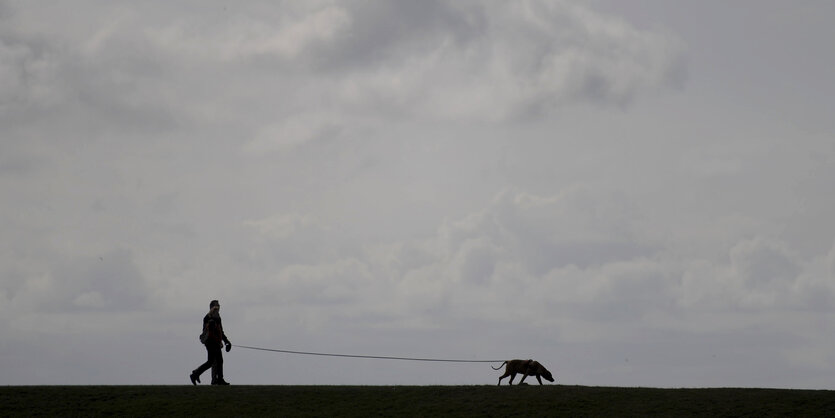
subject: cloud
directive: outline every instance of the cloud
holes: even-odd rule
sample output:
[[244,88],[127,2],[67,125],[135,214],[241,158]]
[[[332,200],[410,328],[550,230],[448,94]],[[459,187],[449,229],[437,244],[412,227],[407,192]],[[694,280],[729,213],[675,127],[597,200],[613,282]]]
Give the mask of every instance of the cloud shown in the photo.
[[[223,75],[222,69],[240,71],[264,87],[247,101],[257,104],[272,103],[271,93],[292,104],[298,114],[337,108],[353,114],[368,112],[407,118],[486,120],[543,117],[562,106],[583,103],[624,106],[646,91],[681,85],[684,79],[682,43],[669,37],[635,29],[621,20],[599,14],[578,3],[528,1],[509,3],[458,2],[423,2],[419,7],[405,2],[310,2],[282,7],[281,11],[256,4],[230,6],[228,11],[162,19],[175,6],[160,4],[131,11],[116,7],[99,9],[89,18],[111,24],[66,27],[69,34],[47,29],[40,39],[56,59],[44,67],[27,46],[4,43],[0,51],[7,57],[2,84],[10,97],[20,96],[22,60],[27,60],[27,71],[49,71],[62,75],[47,91],[66,91],[65,100],[79,100],[98,113],[106,112],[122,125],[169,128],[205,112],[207,92],[243,104],[236,91],[249,91],[243,80]],[[160,81],[170,76],[184,79],[175,86]],[[39,11],[28,11],[21,19],[37,20]],[[42,14],[62,13],[60,8],[44,8]]]
[[317,327],[327,318],[333,327],[346,321],[346,313],[336,314],[335,306],[350,306],[350,318],[354,325],[365,322],[372,327],[382,323],[406,326],[449,328],[489,318],[503,322],[529,317],[543,318],[531,323],[532,328],[558,316],[577,316],[584,312],[590,317],[610,316],[617,311],[618,297],[635,296],[631,308],[637,316],[654,305],[648,301],[668,296],[670,289],[663,284],[670,274],[665,267],[648,259],[653,253],[651,246],[637,238],[630,217],[610,218],[604,214],[623,203],[607,200],[579,187],[557,195],[544,197],[508,189],[500,193],[483,209],[443,223],[432,237],[374,243],[355,242],[341,229],[305,215],[281,214],[244,223],[244,227],[255,234],[247,243],[247,251],[234,258],[244,271],[254,268],[265,273],[258,278],[242,279],[232,292],[256,310],[277,303],[291,322],[318,306]]
[[50,260],[39,260],[37,264],[49,270],[32,270],[32,263],[13,263],[11,269],[19,272],[15,276],[25,275],[25,280],[13,280],[2,288],[6,303],[23,313],[47,312],[51,313],[94,312],[133,312],[145,309],[149,301],[151,292],[130,251],[124,250],[113,250],[96,257],[90,257],[65,255],[61,258],[54,257]]
[[[69,6],[13,7],[3,18],[8,25],[0,35],[0,87],[8,120],[2,129],[14,141],[25,141],[34,132],[51,131],[54,135],[37,135],[37,142],[67,147],[83,139],[91,144],[124,142],[136,137],[171,147],[199,136],[209,141],[230,140],[249,156],[291,152],[307,142],[336,138],[342,140],[405,121],[424,123],[498,123],[513,119],[542,120],[567,105],[624,106],[645,93],[682,84],[684,49],[680,41],[665,35],[640,30],[574,2],[485,3],[481,2],[426,2],[418,6],[403,2],[358,2],[288,4],[279,9],[260,3],[225,6],[205,4],[206,13],[181,15],[177,6],[162,2],[133,7],[116,4],[93,8],[80,16]],[[40,23],[61,15],[63,25],[49,26]],[[33,143],[15,151],[31,157]],[[80,137],[55,141],[64,132]],[[6,171],[21,166],[3,160]]]
[[466,238],[471,234],[485,234],[497,245],[511,243],[510,255],[517,260],[524,260],[525,267],[535,274],[542,274],[554,268],[572,264],[584,267],[590,265],[632,258],[648,252],[633,240],[635,223],[639,218],[630,218],[631,209],[625,204],[616,200],[602,200],[585,188],[571,188],[556,196],[542,197],[520,192],[505,191],[498,194],[488,210],[482,213],[474,214],[442,233],[453,242]]
[[740,242],[730,250],[731,262],[735,273],[740,278],[747,289],[756,290],[775,288],[780,289],[787,283],[791,283],[799,274],[801,267],[784,243],[777,241],[764,239],[762,236],[754,239]]
[[339,121],[344,117],[337,114],[322,114],[310,112],[294,116],[290,116],[274,124],[267,125],[259,128],[254,138],[245,145],[243,149],[244,153],[254,156],[291,150],[306,143],[331,139],[338,136],[343,129],[344,122]]
[[835,244],[830,251],[828,253],[826,257],[826,262],[828,270],[829,276],[830,277],[835,278]]
[[776,310],[831,311],[835,293],[835,288],[827,278],[826,257],[803,258],[783,242],[778,239],[761,236],[744,238],[728,249],[727,260],[704,260],[684,265],[681,293],[679,299],[682,306],[689,309],[723,311],[743,310],[753,312],[764,312]]
[[[676,329],[694,316],[709,312],[772,312],[776,310],[829,310],[834,288],[825,277],[831,274],[831,254],[811,259],[802,257],[781,240],[761,236],[740,238],[725,248],[724,258],[709,259],[697,252],[681,257],[697,244],[685,242],[660,244],[657,231],[644,231],[645,220],[623,196],[602,195],[578,186],[547,197],[510,189],[500,192],[485,208],[443,223],[431,238],[383,243],[349,251],[337,229],[329,228],[331,240],[317,241],[319,260],[294,264],[288,259],[270,286],[278,294],[284,294],[283,303],[303,310],[312,305],[347,304],[353,307],[351,317],[355,325],[367,320],[369,325],[382,322],[404,326],[454,328],[473,321],[493,321],[498,326],[520,326],[533,329],[561,329],[562,337],[573,342],[605,338],[630,339],[627,329],[639,335],[638,328]],[[303,243],[307,222],[304,217],[288,216],[258,224],[275,239]],[[613,323],[622,324],[625,333],[610,334]],[[338,325],[344,319],[333,315],[329,319]],[[710,239],[695,235],[691,239]]]
[[[54,54],[47,45],[25,38],[21,39],[0,33],[0,115],[19,115],[18,111],[32,107],[45,107],[53,104],[60,99],[62,89],[57,79],[61,66],[56,60]],[[0,23],[4,19],[0,16]]]
[[[681,84],[684,80],[682,47],[674,40],[637,30],[620,21],[602,16],[575,4],[564,2],[477,3],[429,8],[430,12],[407,17],[399,7],[383,8],[382,14],[362,14],[373,17],[373,21],[363,23],[362,32],[389,32],[387,22],[396,21],[411,23],[383,36],[353,36],[355,28],[345,28],[345,39],[360,43],[339,49],[352,51],[373,45],[374,57],[366,60],[361,70],[352,72],[335,86],[337,97],[356,100],[365,105],[397,110],[444,120],[474,119],[487,120],[539,117],[552,113],[561,106],[583,103],[623,106],[644,90]],[[422,31],[411,31],[410,27],[419,27]],[[365,54],[349,54],[363,58]],[[356,94],[357,90],[371,94]]]

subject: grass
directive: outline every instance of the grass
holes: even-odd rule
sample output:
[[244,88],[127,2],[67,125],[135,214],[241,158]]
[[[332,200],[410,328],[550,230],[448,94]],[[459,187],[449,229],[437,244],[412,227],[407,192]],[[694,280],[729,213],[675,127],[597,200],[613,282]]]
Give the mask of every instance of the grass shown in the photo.
[[541,386],[236,386],[221,387],[181,385],[177,386],[18,386],[0,387],[0,416],[59,416],[63,417],[128,416],[185,416],[208,415],[232,417],[261,416],[304,417],[588,417],[600,416],[621,417],[682,417],[695,416],[748,417],[814,417],[835,416],[835,391],[718,388],[714,389],[672,389],[593,387],[553,385]]

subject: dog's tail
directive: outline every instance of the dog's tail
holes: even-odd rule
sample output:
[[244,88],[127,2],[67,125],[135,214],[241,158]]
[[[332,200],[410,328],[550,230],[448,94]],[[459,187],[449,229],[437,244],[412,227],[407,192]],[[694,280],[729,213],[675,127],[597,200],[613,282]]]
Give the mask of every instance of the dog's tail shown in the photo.
[[494,370],[498,370],[502,368],[502,366],[504,366],[507,362],[508,361],[504,361],[498,368],[494,368],[491,364],[491,368]]

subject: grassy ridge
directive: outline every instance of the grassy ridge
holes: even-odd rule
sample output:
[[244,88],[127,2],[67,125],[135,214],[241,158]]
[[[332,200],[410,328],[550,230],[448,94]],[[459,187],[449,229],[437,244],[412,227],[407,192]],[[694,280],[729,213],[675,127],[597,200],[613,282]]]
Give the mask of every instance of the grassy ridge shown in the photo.
[[42,386],[0,387],[0,416],[184,416],[207,415],[223,416],[364,417],[381,416],[404,417],[467,417],[642,416],[684,417],[689,416],[766,417],[835,416],[835,391],[756,389],[662,389],[564,386],[560,385],[499,387],[491,386],[238,386],[220,387],[184,386]]

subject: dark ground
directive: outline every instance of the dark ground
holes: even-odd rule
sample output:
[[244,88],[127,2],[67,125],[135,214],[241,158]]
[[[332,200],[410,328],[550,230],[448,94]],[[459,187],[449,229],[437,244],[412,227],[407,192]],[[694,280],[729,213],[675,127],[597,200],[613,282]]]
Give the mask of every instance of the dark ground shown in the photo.
[[236,386],[222,387],[181,385],[177,386],[30,386],[0,387],[0,416],[150,416],[185,416],[208,415],[227,417],[255,416],[310,417],[550,417],[560,416],[581,417],[605,416],[614,417],[678,417],[699,416],[722,417],[835,417],[835,391],[718,388],[712,389],[666,389],[564,386],[560,385],[534,386]]

